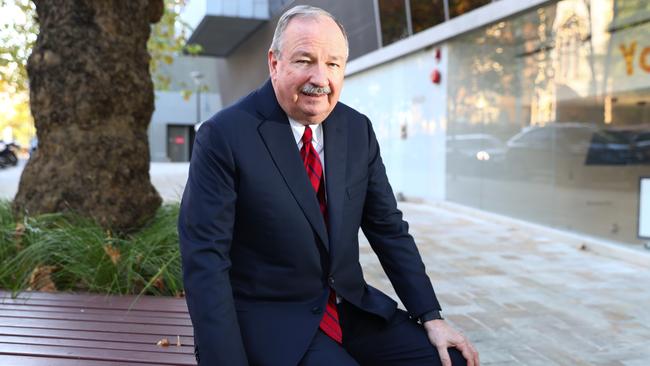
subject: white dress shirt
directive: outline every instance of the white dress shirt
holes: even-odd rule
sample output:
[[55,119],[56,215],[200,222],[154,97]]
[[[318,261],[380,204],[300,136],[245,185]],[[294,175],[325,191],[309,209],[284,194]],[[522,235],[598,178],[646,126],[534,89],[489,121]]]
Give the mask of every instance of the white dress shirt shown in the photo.
[[[325,168],[324,143],[323,128],[321,124],[316,125],[309,125],[310,128],[312,128],[312,144],[319,156],[323,170],[324,175]],[[302,137],[304,133],[306,126],[290,118],[289,120],[296,143],[299,151],[303,145],[302,141]]]

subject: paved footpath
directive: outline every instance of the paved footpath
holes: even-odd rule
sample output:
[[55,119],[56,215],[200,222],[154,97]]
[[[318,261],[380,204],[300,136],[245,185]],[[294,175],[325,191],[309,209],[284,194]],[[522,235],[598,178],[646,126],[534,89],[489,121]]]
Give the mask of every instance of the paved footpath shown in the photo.
[[[607,365],[650,366],[650,254],[638,250],[638,256],[646,258],[646,266],[593,253],[553,232],[447,203],[431,204],[402,204],[401,207],[415,237],[447,319],[470,337],[480,352],[482,365]],[[363,245],[361,259],[368,282],[383,290],[394,294],[370,247]]]
[[[584,251],[580,241],[550,230],[447,203],[422,204],[400,203],[410,224],[447,319],[466,333],[478,348],[483,365],[577,365],[650,366],[650,252],[626,250],[627,254],[614,257],[595,253],[616,253],[618,250],[595,250],[589,243]],[[185,184],[188,164],[153,163],[151,170],[152,181],[166,201],[178,200]],[[361,259],[366,278],[373,285],[395,295],[370,247],[364,243],[361,248]],[[15,193],[19,171],[19,167],[0,172],[0,195],[9,198]]]

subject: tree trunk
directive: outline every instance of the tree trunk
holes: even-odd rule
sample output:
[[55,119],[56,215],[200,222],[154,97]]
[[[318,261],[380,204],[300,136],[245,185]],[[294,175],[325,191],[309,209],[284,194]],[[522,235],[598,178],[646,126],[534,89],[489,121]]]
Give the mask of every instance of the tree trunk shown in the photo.
[[164,12],[163,0],[62,0],[56,1],[34,0],[41,30],[27,65],[30,84],[30,104],[36,127],[39,144],[38,150],[25,167],[14,203],[14,210],[17,216],[66,211],[73,211],[93,219],[104,227],[120,231],[136,229],[153,216],[161,203],[161,198],[150,182],[149,167],[150,163],[147,130],[154,107],[153,86],[149,71],[149,56],[146,45],[150,32],[150,24],[158,21]]

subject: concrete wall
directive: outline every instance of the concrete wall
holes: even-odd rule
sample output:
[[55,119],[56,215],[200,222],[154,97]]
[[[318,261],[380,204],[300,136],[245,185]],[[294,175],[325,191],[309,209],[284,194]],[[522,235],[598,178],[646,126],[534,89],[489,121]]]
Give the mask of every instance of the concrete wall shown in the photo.
[[222,99],[223,106],[228,106],[260,85],[268,78],[269,74],[267,63],[267,54],[271,41],[275,27],[275,20],[264,24],[250,37],[244,42],[227,58],[223,58],[219,59],[217,64],[219,88]]
[[[193,94],[189,100],[184,100],[180,92],[170,91],[163,92],[157,91],[155,97],[155,110],[148,130],[151,161],[168,161],[167,154],[167,125],[184,125],[193,126],[198,120],[196,105],[197,101],[197,93]],[[200,120],[206,120],[222,108],[220,94],[214,93],[202,93],[201,97]]]
[[206,87],[208,92],[219,93],[219,87],[217,79],[217,75],[218,59],[213,57],[195,56],[180,56],[175,58],[173,63],[169,65],[163,63],[159,66],[162,73],[171,77],[171,82],[168,91],[180,91],[185,89],[195,91],[196,86],[191,74],[194,70],[200,72],[203,76],[200,83]]
[[447,85],[444,76],[439,84],[431,83],[430,73],[436,68],[442,75],[447,75],[447,52],[445,46],[440,46],[442,58],[438,61],[435,56],[436,50],[432,48],[414,53],[383,65],[354,74],[346,79],[342,94],[341,101],[367,115],[371,120],[381,147],[382,155],[390,181],[396,193],[401,193],[410,198],[441,200],[445,198],[445,174],[446,168],[445,145],[447,118]]

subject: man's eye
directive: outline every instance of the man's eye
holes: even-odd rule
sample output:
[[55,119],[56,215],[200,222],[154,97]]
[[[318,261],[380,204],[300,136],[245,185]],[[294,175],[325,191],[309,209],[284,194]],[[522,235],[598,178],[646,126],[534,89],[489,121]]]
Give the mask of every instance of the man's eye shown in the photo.
[[309,62],[309,60],[304,60],[305,59],[301,60],[297,60],[296,63],[303,64],[308,64]]
[[335,63],[329,63],[329,66],[335,68],[339,68],[340,66],[339,64]]

